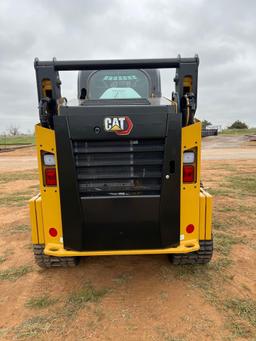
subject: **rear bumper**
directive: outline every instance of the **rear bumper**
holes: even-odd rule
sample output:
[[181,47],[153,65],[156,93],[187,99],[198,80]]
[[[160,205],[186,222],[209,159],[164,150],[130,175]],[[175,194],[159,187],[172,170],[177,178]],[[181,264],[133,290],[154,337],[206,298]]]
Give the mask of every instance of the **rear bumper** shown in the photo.
[[212,233],[211,229],[212,211],[212,196],[202,189],[201,188],[200,199],[200,209],[199,238],[197,239],[185,240],[181,240],[179,246],[176,247],[157,249],[119,250],[81,251],[65,250],[62,242],[56,243],[45,242],[44,234],[45,235],[43,222],[42,205],[41,195],[37,195],[30,200],[30,216],[32,228],[32,240],[33,244],[41,244],[45,245],[44,254],[51,256],[61,257],[84,256],[97,256],[120,255],[131,255],[154,254],[176,254],[187,253],[197,251],[200,249],[199,240],[210,240]]
[[186,253],[196,251],[200,248],[198,240],[191,240],[187,241],[181,241],[179,247],[160,249],[130,250],[126,250],[104,251],[105,250],[99,251],[79,251],[65,250],[62,245],[58,244],[47,244],[45,247],[44,252],[46,255],[53,256],[61,257],[70,256],[68,257],[75,256],[97,256],[120,255],[132,255],[153,254],[157,254]]

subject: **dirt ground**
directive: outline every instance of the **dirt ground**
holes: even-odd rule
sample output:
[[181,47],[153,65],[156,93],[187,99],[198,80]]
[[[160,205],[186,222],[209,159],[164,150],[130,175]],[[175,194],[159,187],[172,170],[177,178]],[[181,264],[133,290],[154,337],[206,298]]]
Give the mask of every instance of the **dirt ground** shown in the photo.
[[[230,136],[220,135],[218,136],[208,137],[203,139],[202,150],[202,160],[207,160],[240,159],[256,159],[256,141],[249,142],[248,136]],[[37,167],[37,162],[35,149],[32,147],[29,148],[21,149],[11,152],[6,152],[0,153],[0,172],[34,169]]]
[[139,341],[226,340],[256,340],[256,231],[255,227],[256,211],[256,181],[255,177],[256,159],[256,147],[245,145],[231,148],[249,151],[253,156],[249,159],[239,158],[238,152],[236,159],[225,158],[225,153],[213,138],[204,142],[204,155],[222,155],[222,159],[207,160],[205,156],[202,166],[202,178],[205,186],[214,196],[214,230],[215,250],[212,262],[206,266],[175,266],[170,264],[166,256],[89,257],[83,259],[78,267],[71,269],[42,270],[35,265],[32,254],[27,200],[38,191],[38,183],[35,169],[36,165],[34,149],[30,148],[8,153],[0,154],[0,340],[88,340]]
[[233,160],[238,159],[242,160],[251,159],[256,159],[256,155],[255,151],[256,147],[256,141],[250,141],[250,137],[245,135],[238,136],[222,135],[207,137],[203,139],[202,148],[202,160]]

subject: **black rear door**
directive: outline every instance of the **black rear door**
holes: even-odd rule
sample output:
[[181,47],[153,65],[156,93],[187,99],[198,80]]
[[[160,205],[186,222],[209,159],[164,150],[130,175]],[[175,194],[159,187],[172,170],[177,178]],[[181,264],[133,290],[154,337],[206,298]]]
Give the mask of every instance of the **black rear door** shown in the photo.
[[[166,106],[140,106],[134,107],[127,106],[117,107],[73,107],[63,108],[62,115],[55,117],[55,127],[60,189],[64,245],[65,249],[84,250],[107,250],[148,249],[168,247],[179,244],[180,228],[180,165],[181,121],[180,116],[172,111],[172,107]],[[115,123],[121,122],[120,127],[127,117],[131,128],[127,135],[115,127]],[[127,123],[122,128],[127,134]],[[106,128],[112,127],[114,131],[107,131]]]

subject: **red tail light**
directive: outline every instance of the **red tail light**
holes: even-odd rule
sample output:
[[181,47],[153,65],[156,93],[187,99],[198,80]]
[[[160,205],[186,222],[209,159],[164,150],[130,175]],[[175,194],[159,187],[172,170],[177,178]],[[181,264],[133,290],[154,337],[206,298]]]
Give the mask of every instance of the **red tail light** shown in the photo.
[[56,168],[45,168],[45,182],[47,186],[56,186],[57,184],[56,172]]
[[184,165],[183,168],[183,182],[194,182],[194,165]]

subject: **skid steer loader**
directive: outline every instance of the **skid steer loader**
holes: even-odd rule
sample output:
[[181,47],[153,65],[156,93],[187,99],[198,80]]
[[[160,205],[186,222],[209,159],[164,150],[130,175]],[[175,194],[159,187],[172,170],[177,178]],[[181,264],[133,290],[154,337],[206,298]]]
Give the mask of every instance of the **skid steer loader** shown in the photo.
[[[184,58],[179,57],[171,59],[77,61],[40,61],[36,58],[34,63],[36,74],[40,122],[35,128],[40,186],[40,193],[30,200],[30,210],[33,248],[37,264],[42,267],[76,266],[81,256],[159,254],[167,254],[174,264],[205,264],[211,260],[213,249],[211,225],[212,211],[212,198],[200,185],[201,135],[201,122],[195,118],[197,102],[198,57]],[[78,71],[78,93],[76,102],[68,102],[61,94],[59,71]],[[161,82],[159,69],[176,68],[175,89],[170,100],[161,96]]]

